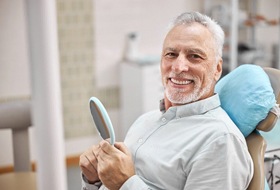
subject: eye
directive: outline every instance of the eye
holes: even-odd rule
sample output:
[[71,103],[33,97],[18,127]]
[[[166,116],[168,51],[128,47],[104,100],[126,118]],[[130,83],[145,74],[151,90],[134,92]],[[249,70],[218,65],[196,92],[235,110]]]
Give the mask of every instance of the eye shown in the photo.
[[203,59],[204,61],[203,57],[198,54],[190,54],[187,56],[189,61],[194,62],[201,62]]
[[178,57],[177,56],[177,54],[173,52],[167,52],[165,55],[165,57],[170,58]]
[[188,56],[190,57],[188,58],[195,59],[202,59],[202,57],[197,54],[192,54]]

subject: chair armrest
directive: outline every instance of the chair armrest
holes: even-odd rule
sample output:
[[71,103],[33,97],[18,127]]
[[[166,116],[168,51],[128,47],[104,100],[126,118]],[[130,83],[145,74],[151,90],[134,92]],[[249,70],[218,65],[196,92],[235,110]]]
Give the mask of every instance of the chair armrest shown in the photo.
[[266,142],[264,138],[260,135],[254,132],[247,137],[246,138],[247,145],[254,164],[254,174],[249,186],[247,189],[248,190],[264,190],[265,185],[264,181],[265,177],[264,166],[264,156],[266,148]]

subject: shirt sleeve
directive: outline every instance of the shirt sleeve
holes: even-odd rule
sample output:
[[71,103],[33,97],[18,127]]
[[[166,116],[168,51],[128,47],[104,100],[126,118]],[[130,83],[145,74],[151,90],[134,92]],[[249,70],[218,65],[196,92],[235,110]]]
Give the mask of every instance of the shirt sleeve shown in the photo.
[[87,180],[81,172],[82,184],[82,190],[98,190],[99,188],[102,184],[101,182],[97,182],[93,184],[89,184]]
[[235,136],[231,134],[226,134],[220,137],[219,137],[211,143],[201,152],[195,157],[190,167],[186,170],[188,177],[185,186],[185,190],[194,189],[207,190],[205,189],[225,190],[223,189],[232,190],[239,190],[247,188],[252,178],[253,174],[253,163],[248,151],[246,145],[242,142]]
[[[144,183],[139,176],[135,175],[131,177],[121,186],[120,190],[132,190],[130,189],[137,190],[152,190],[152,188],[151,188]],[[86,178],[81,173],[82,179],[82,190],[107,190],[107,188],[103,186],[101,182],[98,182],[94,184],[90,184],[88,183]]]
[[131,189],[136,190],[152,190],[152,188],[147,185],[139,176],[135,175],[131,177],[122,185],[123,186],[119,189],[122,190],[133,190]]

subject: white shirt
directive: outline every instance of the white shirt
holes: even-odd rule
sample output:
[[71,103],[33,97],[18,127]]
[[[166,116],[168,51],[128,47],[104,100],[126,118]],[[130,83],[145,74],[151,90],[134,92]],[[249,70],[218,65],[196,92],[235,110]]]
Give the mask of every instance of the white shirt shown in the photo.
[[142,190],[146,189],[187,190],[206,189],[225,190],[241,190],[246,189],[253,175],[253,163],[247,148],[246,142],[243,136],[239,130],[220,106],[220,101],[217,94],[207,99],[177,107],[171,107],[163,114],[159,111],[150,112],[140,117],[131,127],[126,137],[125,142],[133,155],[136,172],[136,175],[127,180],[120,189],[122,190]]

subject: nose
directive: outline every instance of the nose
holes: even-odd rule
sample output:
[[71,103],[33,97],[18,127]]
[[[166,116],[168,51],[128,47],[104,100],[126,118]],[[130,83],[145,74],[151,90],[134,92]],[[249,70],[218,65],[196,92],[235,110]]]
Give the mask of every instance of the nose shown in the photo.
[[180,55],[174,60],[174,61],[172,65],[172,68],[173,72],[178,73],[185,72],[183,71],[188,71],[189,67],[188,64],[188,60],[184,57],[186,56]]

